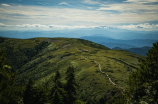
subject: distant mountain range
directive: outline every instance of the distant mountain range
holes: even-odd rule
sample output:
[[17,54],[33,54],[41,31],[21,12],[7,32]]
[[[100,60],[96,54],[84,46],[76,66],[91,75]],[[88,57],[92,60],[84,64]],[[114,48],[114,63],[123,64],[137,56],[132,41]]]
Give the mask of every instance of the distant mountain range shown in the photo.
[[50,38],[55,37],[59,37],[74,38],[78,38],[86,36],[96,36],[100,37],[100,36],[113,38],[116,39],[130,40],[133,39],[158,39],[158,32],[156,31],[135,31],[125,30],[113,28],[108,29],[102,28],[89,28],[85,29],[63,29],[55,30],[45,31],[39,30],[21,31],[0,31],[0,35],[1,37],[16,38],[25,39],[39,37],[46,37]]
[[146,46],[144,47],[138,48],[134,48],[124,49],[117,47],[111,49],[116,50],[123,50],[136,54],[144,56],[148,56],[147,55],[149,49],[150,51],[151,47]]
[[76,38],[84,39],[87,40],[103,45],[112,49],[116,47],[118,47],[123,50],[124,50],[137,54],[145,56],[145,55],[148,50],[148,48],[143,49],[145,48],[143,47],[152,47],[152,44],[158,41],[158,35],[156,31],[151,32],[131,31],[115,29],[103,29],[97,28],[99,29],[94,28],[96,29],[81,29],[67,30],[41,31],[0,31],[0,37],[6,37],[13,38],[26,39],[38,37],[49,37],[47,38],[57,37]]
[[153,43],[157,42],[158,40],[146,39],[141,39],[125,40],[115,39],[102,36],[85,36],[80,38],[83,39],[91,41],[105,46],[115,50],[123,50],[131,52],[137,54],[145,56],[149,49],[151,49]]

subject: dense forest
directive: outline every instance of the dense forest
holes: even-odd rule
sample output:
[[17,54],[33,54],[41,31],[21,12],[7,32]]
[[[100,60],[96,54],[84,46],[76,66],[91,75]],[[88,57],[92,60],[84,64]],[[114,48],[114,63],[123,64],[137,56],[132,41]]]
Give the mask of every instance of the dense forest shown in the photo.
[[1,54],[0,59],[1,64],[0,67],[0,103],[3,104],[15,104],[19,103],[30,104],[43,104],[47,102],[51,103],[52,104],[75,104],[73,103],[80,104],[84,104],[84,102],[78,99],[77,100],[76,93],[77,95],[76,90],[77,86],[78,86],[75,80],[74,69],[74,67],[72,66],[68,67],[66,73],[66,83],[61,83],[60,79],[61,77],[59,71],[56,71],[55,76],[55,77],[51,79],[53,80],[54,84],[51,89],[49,93],[47,87],[48,86],[34,86],[34,81],[31,79],[30,78],[28,82],[24,87],[18,86],[17,86],[14,80],[15,76],[15,73],[12,73],[10,70],[10,66],[6,65],[7,62],[5,56],[1,51],[0,54]]
[[[70,57],[74,58],[73,55],[77,57],[78,53],[82,57],[86,55],[90,57],[87,52],[83,54],[78,51],[76,53],[72,52],[66,52],[59,57],[60,61],[55,64],[43,63],[41,62],[46,60],[45,57],[41,57],[37,61],[36,58],[43,55],[45,51],[45,47],[48,47],[46,51],[49,55],[46,59],[54,58],[55,56],[49,53],[50,51],[54,52],[59,49],[54,43],[50,43],[50,40],[44,41],[34,40],[38,43],[33,46],[31,45],[24,48],[19,46],[14,49],[11,45],[1,49],[0,56],[0,104],[60,104],[126,104],[131,103],[135,104],[139,103],[146,104],[156,104],[158,101],[158,87],[157,89],[158,83],[158,51],[158,43],[153,44],[153,46],[145,58],[140,58],[139,56],[135,56],[139,60],[140,66],[139,68],[131,64],[126,62],[122,59],[111,58],[110,55],[105,57],[109,59],[114,60],[123,64],[127,71],[125,72],[129,73],[130,72],[128,80],[126,81],[127,85],[124,90],[113,88],[109,93],[111,94],[108,96],[105,94],[101,95],[101,93],[96,93],[93,97],[92,95],[88,95],[85,89],[87,90],[91,89],[88,87],[84,87],[86,88],[79,90],[83,87],[79,81],[85,81],[84,79],[87,74],[84,77],[83,74],[80,80],[77,79],[79,75],[77,74],[82,68],[76,66],[72,64],[68,64],[64,60],[64,63],[59,62],[65,57]],[[42,73],[40,76],[36,76],[36,74],[32,74],[35,69],[39,63],[45,66],[49,66],[54,73],[47,82],[40,84],[36,83],[38,79],[45,77]],[[114,52],[103,46],[92,43],[88,41],[79,40],[76,42],[80,42],[87,47],[91,47],[98,50],[101,49],[105,51]],[[112,79],[115,79],[112,75],[116,71],[108,69],[108,73]],[[63,66],[65,62],[67,64],[64,70],[65,71],[57,70]],[[28,77],[26,76],[22,77],[24,71],[25,73],[30,73]],[[114,83],[124,85],[116,79],[115,81]],[[99,71],[95,69],[95,73],[100,76],[101,76]],[[94,86],[102,86],[97,82],[95,82]],[[97,54],[97,51],[91,51],[92,54]],[[75,45],[75,46],[76,50],[82,50],[76,48],[80,47]],[[108,89],[108,85],[107,83],[107,87],[103,86],[102,88]],[[6,40],[1,39],[1,43]],[[69,44],[61,48],[68,47]],[[107,66],[112,69],[110,64]],[[49,71],[44,74],[52,73]],[[53,40],[53,41],[57,42],[59,40]],[[91,82],[91,87],[94,84]],[[99,98],[94,98],[95,95]],[[24,64],[32,62],[31,64]],[[32,63],[33,58],[35,61]],[[93,77],[97,77],[94,75],[93,73]],[[85,95],[82,95],[84,91]],[[88,71],[90,75],[90,71],[88,70]],[[88,49],[90,52],[90,48]],[[121,51],[125,53],[127,52]],[[95,66],[95,68],[99,66]],[[108,83],[110,82],[107,80]]]

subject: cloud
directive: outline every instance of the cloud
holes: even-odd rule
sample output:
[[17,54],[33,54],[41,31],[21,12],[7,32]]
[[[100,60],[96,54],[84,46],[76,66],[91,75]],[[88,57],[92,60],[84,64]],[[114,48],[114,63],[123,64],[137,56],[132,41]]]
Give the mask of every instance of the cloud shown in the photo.
[[89,9],[94,9],[91,7],[86,7]]
[[61,2],[61,3],[58,4],[60,5],[69,5],[69,4],[65,2]]
[[[90,8],[86,6],[81,9],[77,9],[73,7],[70,8],[66,7],[48,6],[37,6],[19,5],[21,6],[14,5],[6,7],[0,6],[0,21],[6,24],[16,26],[14,25],[31,24],[51,24],[55,25],[56,28],[58,26],[57,25],[61,27],[66,26],[77,26],[87,26],[85,27],[92,26],[104,26],[106,25],[111,26],[122,24],[132,24],[145,23],[149,21],[158,21],[158,14],[157,5],[152,5],[135,4],[124,3],[120,4],[102,4],[100,8],[101,9],[95,10],[93,8],[97,8],[94,5],[92,10],[90,6]],[[65,5],[66,3],[61,1],[61,5]],[[37,25],[32,28],[38,29],[36,27],[40,26],[41,25]],[[31,28],[30,25],[24,25],[28,28]],[[118,13],[112,12],[114,11],[118,11]],[[46,29],[51,29],[47,26],[48,28]],[[18,28],[17,25],[16,28]],[[49,26],[52,27],[54,26]]]
[[114,4],[108,5],[104,4],[100,5],[103,6],[96,10],[112,10],[124,12],[124,11],[128,12],[126,11],[131,12],[138,12],[138,10],[144,10],[145,12],[151,10],[149,11],[154,11],[158,12],[158,8],[157,10],[158,5],[153,5],[155,4],[151,5],[146,5],[140,4],[136,4],[128,3],[130,4],[122,3],[120,4]]
[[15,25],[8,25],[1,23],[0,24],[0,30],[16,30],[17,32],[17,30],[21,31],[25,31],[28,30],[26,31],[31,30],[38,30],[42,31],[40,30],[47,31],[56,30],[71,29],[80,29],[91,28],[95,28],[95,26],[73,26],[59,25],[54,25],[48,24],[50,25],[36,24],[29,24]]
[[1,23],[0,22],[0,26],[5,26],[5,24]]
[[3,6],[11,6],[8,4],[0,4]]
[[83,3],[88,4],[93,4],[91,5],[100,4],[97,0],[84,0]]
[[145,24],[132,25],[134,24],[129,25],[117,26],[117,28],[123,29],[134,30],[145,31],[149,31],[158,30],[158,24],[154,24],[144,23]]
[[93,28],[109,29],[115,28],[122,29],[132,30],[139,31],[151,31],[156,30],[157,32],[158,28],[158,24],[151,24],[147,23],[134,25],[132,24],[128,25],[112,26],[74,26],[60,25],[56,25],[48,24],[50,25],[36,24],[30,24],[14,25],[8,25],[1,23],[0,24],[0,30],[4,30],[8,31],[12,30],[12,31],[16,30],[17,31],[28,31],[32,30],[43,31],[50,31],[59,30],[63,30],[67,29],[65,30],[81,29],[95,29]]
[[136,3],[153,3],[158,2],[158,0],[127,0],[123,2]]

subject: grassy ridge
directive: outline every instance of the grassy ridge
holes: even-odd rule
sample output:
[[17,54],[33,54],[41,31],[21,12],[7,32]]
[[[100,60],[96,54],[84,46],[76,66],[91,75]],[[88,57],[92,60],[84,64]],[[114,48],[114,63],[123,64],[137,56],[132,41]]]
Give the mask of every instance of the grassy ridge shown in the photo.
[[[98,62],[101,65],[102,71],[106,72],[112,80],[112,81],[121,86],[125,88],[127,87],[126,82],[130,73],[138,69],[139,65],[138,59],[144,58],[143,57],[124,51],[115,50],[111,50],[108,48],[98,44],[88,41],[79,39],[61,38],[39,38],[23,40],[17,39],[8,39],[0,38],[0,49],[5,51],[8,57],[11,61],[12,70],[17,72],[16,82],[20,85],[24,85],[28,80],[30,78],[35,80],[37,85],[41,84],[50,86],[53,84],[52,79],[56,70],[59,70],[62,76],[62,82],[64,82],[66,68],[71,65],[72,65],[76,68],[75,71],[77,83],[79,84],[78,92],[78,97],[89,104],[94,103],[98,104],[102,102],[102,104],[112,98],[120,89],[117,88],[109,82],[108,78],[104,77],[100,72],[98,66],[94,62],[94,60]],[[87,52],[83,50],[88,50]]]

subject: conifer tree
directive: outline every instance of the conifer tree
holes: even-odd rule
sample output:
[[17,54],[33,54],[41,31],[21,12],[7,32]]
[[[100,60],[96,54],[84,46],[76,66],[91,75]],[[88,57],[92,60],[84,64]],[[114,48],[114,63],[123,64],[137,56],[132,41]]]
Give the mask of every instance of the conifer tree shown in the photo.
[[43,86],[34,87],[33,84],[34,86],[34,81],[30,79],[27,85],[26,86],[26,90],[24,91],[24,95],[23,100],[24,104],[43,104],[47,101],[47,97],[45,89],[44,90]]
[[77,86],[75,78],[74,69],[76,69],[72,66],[71,66],[67,68],[66,74],[66,78],[67,82],[65,86],[65,91],[67,92],[68,98],[66,100],[66,104],[72,104],[76,99],[76,93],[77,95],[76,90],[76,86]]
[[47,101],[47,97],[48,97],[46,93],[46,89],[42,86],[37,86],[39,87],[35,87],[34,90],[34,95],[35,93],[34,98],[34,102],[37,104],[45,104]]
[[132,73],[129,78],[129,90],[128,94],[129,98],[128,97],[128,102],[133,103],[142,103],[157,104],[158,102],[158,42],[156,43],[154,43],[152,49],[148,51],[146,59],[140,60],[141,64],[141,68],[135,72]]
[[33,92],[33,84],[34,84],[33,80],[30,79],[27,85],[26,86],[26,90],[24,91],[24,95],[23,100],[24,104],[33,104],[34,103],[33,99],[34,101],[33,97],[34,93]]
[[7,61],[5,56],[3,52],[0,51],[0,104],[16,104],[18,100],[18,97],[20,96],[17,95],[18,91],[16,88],[16,86],[14,84],[15,73],[11,73],[10,68],[10,67],[11,66],[7,65]]
[[64,104],[64,99],[66,95],[65,91],[64,91],[62,83],[60,81],[61,76],[60,75],[59,71],[57,71],[53,80],[54,84],[54,85],[51,90],[51,96],[52,104]]

